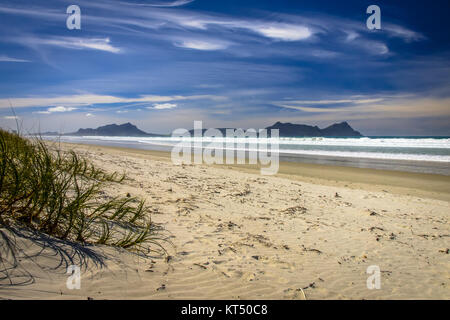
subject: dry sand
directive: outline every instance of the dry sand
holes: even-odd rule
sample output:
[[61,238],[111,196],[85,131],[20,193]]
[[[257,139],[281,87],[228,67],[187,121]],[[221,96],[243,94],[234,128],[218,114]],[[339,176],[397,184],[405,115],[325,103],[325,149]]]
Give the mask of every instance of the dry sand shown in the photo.
[[[170,257],[143,258],[119,249],[102,246],[75,246],[39,235],[16,235],[17,244],[23,250],[17,254],[17,266],[13,266],[11,257],[0,266],[0,270],[9,267],[11,279],[0,278],[0,298],[11,299],[148,299],[305,299],[369,299],[450,299],[450,228],[449,224],[450,200],[450,177],[444,176],[288,163],[283,163],[278,176],[262,176],[252,167],[192,165],[174,166],[166,153],[118,148],[66,144],[65,148],[72,148],[89,157],[97,165],[112,171],[126,171],[130,179],[106,191],[110,195],[130,195],[146,198],[153,208],[153,220],[163,225],[173,245],[166,245]],[[82,266],[81,290],[68,290],[66,286],[66,267],[69,263]],[[368,290],[366,268],[375,264],[381,268],[381,290]],[[14,285],[7,285],[10,279]]]

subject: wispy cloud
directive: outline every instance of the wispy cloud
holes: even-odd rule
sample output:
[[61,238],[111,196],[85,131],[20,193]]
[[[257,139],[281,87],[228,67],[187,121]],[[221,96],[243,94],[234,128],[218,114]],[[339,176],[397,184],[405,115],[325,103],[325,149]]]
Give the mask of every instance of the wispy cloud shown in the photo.
[[81,50],[86,49],[104,51],[114,53],[120,53],[121,49],[110,44],[111,42],[109,38],[90,38],[68,37],[55,37],[53,38],[44,39],[40,38],[31,38],[25,39],[30,43],[35,45],[39,45],[39,44],[55,46],[70,49],[74,49]]
[[[390,52],[387,44],[380,40],[376,41],[370,38],[370,33],[362,22],[334,16],[317,15],[313,16],[278,14],[267,15],[262,18],[240,18],[224,15],[220,15],[177,8],[192,2],[188,0],[168,1],[156,1],[148,3],[130,2],[131,1],[114,2],[101,0],[93,1],[79,0],[79,4],[84,8],[102,9],[104,15],[83,15],[89,24],[98,26],[98,30],[109,31],[113,28],[120,32],[137,35],[158,38],[154,34],[150,35],[144,30],[159,30],[158,37],[170,42],[176,47],[207,51],[227,50],[234,43],[247,47],[248,43],[243,43],[241,34],[234,31],[243,30],[246,37],[264,38],[279,42],[298,42],[310,40],[314,40],[314,50],[309,50],[309,56],[321,59],[325,58],[336,57],[336,53],[331,54],[324,47],[330,40],[343,51],[347,53],[352,53],[352,48],[368,51],[374,55],[387,56]],[[122,52],[122,49],[112,45],[107,38],[77,40],[66,37],[35,42],[35,46],[40,43],[74,49],[92,49],[116,53]],[[427,38],[422,34],[399,25],[383,21],[383,28],[378,34],[387,37],[401,38],[406,42],[420,41]],[[65,16],[49,9],[33,10],[26,8],[0,7],[0,12],[19,15],[31,15],[40,16],[59,23]],[[195,38],[195,33],[201,34],[214,32],[217,37],[213,40]],[[173,33],[178,33],[178,40],[173,40]],[[187,29],[191,35],[187,38],[186,33]],[[254,54],[263,50],[252,50]]]
[[[99,8],[119,14],[122,18],[115,21],[109,21],[112,25],[128,24],[145,27],[149,20],[159,21],[159,27],[164,28],[176,26],[190,29],[207,30],[210,28],[218,28],[233,30],[240,29],[249,31],[264,37],[280,41],[298,41],[305,40],[311,37],[317,30],[303,23],[294,23],[282,22],[265,19],[243,19],[204,13],[199,13],[188,10],[156,8],[157,7],[174,7],[184,5],[193,1],[177,1],[167,4],[140,4],[119,2],[114,4],[109,1],[81,1],[83,6]],[[142,6],[147,6],[156,7],[151,11],[145,11],[140,8]],[[158,24],[151,23],[150,26],[153,30]]]
[[49,108],[48,111],[51,112],[69,112],[77,109],[73,107],[57,106],[55,107]]
[[151,3],[136,3],[124,2],[120,2],[120,4],[122,4],[131,6],[135,6],[154,7],[176,7],[185,5],[195,1],[196,0],[175,0],[177,1],[167,2],[159,1],[155,1]]
[[150,109],[172,109],[177,107],[177,104],[169,103],[165,103],[163,104],[154,104],[152,108],[147,108]]
[[[394,119],[409,118],[409,119],[425,117],[445,117],[450,118],[450,111],[448,107],[450,100],[449,98],[404,98],[368,99],[365,103],[361,103],[354,105],[334,107],[332,108],[312,107],[302,106],[292,103],[278,104],[279,107],[301,111],[301,115],[309,119],[322,120],[327,120],[339,118],[351,120],[352,119]],[[351,98],[347,101],[353,101]]]
[[225,97],[210,95],[175,96],[144,95],[134,98],[125,98],[116,96],[106,95],[85,94],[83,95],[62,96],[56,97],[40,97],[22,98],[0,99],[0,108],[10,108],[9,100],[15,108],[30,107],[42,107],[59,105],[63,105],[66,107],[52,107],[47,110],[47,112],[57,112],[72,111],[67,108],[74,108],[78,106],[84,106],[98,104],[139,103],[162,103],[174,101],[207,99],[212,100],[221,100]]
[[427,38],[422,34],[406,28],[402,26],[396,25],[389,23],[384,23],[383,26],[383,30],[387,31],[390,37],[397,37],[402,39],[407,42],[409,42],[425,40]]
[[350,99],[338,99],[332,100],[334,99],[326,100],[292,100],[287,103],[292,104],[313,105],[321,105],[342,104],[363,104],[379,102],[385,100],[382,98],[370,98],[358,99],[352,98]]
[[0,55],[0,62],[11,62],[24,63],[31,62],[31,61],[23,59],[15,58],[4,55]]
[[297,41],[304,40],[309,38],[314,34],[310,28],[304,26],[284,24],[279,24],[265,25],[263,24],[258,26],[243,25],[240,27],[244,27],[259,33],[266,37],[284,41]]
[[185,39],[187,40],[182,40],[174,41],[174,45],[178,47],[186,48],[191,49],[206,51],[222,50],[227,48],[231,45],[230,44],[229,42],[213,40],[205,40],[189,39]]
[[70,112],[78,109],[74,107],[57,106],[55,107],[51,107],[44,111],[39,111],[35,113],[44,114],[59,113],[66,112]]

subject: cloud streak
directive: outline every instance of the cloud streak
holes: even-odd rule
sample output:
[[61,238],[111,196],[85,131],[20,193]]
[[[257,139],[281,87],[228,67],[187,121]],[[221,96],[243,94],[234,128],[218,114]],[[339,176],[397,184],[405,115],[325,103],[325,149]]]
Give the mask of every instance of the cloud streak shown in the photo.
[[[154,104],[152,108],[152,109],[159,109],[157,110],[166,109],[172,109],[177,107],[177,104],[169,103],[164,103],[162,104]],[[150,109],[151,109],[151,108],[147,108]]]
[[163,2],[145,3],[137,3],[123,2],[119,2],[120,4],[132,6],[152,7],[176,7],[183,6],[190,3],[194,2],[196,0],[176,0],[178,1],[167,2]]
[[67,107],[53,107],[48,110],[48,112],[71,111],[68,106],[72,107],[93,105],[96,104],[108,104],[131,103],[161,103],[174,101],[193,100],[201,100],[206,99],[216,101],[224,100],[224,97],[211,95],[174,96],[143,95],[135,98],[126,98],[109,95],[83,94],[85,95],[77,95],[53,97],[42,97],[20,98],[0,99],[0,109],[10,108],[10,101],[14,108],[35,107],[43,107],[59,105],[63,105]]
[[174,46],[182,48],[192,49],[204,51],[211,51],[222,50],[227,49],[230,45],[230,43],[224,41],[210,40],[187,39],[183,40],[174,41]]
[[47,45],[59,47],[69,49],[84,50],[88,49],[91,50],[95,50],[104,51],[112,53],[117,53],[121,52],[121,49],[112,45],[109,38],[90,38],[68,37],[39,38],[31,37],[29,38],[25,38],[21,40],[30,45]]
[[74,107],[57,106],[55,107],[48,108],[46,111],[39,111],[36,113],[43,114],[48,114],[55,113],[70,112],[78,109]]
[[11,62],[22,63],[26,63],[31,62],[31,61],[23,59],[15,58],[4,55],[0,55],[0,62]]
[[406,118],[410,119],[428,117],[437,117],[450,118],[450,111],[448,107],[450,104],[450,98],[412,98],[406,99],[402,98],[394,99],[376,99],[355,105],[329,108],[311,107],[301,106],[297,104],[278,104],[279,107],[301,111],[302,117],[323,121],[336,118],[352,120],[353,119],[361,119],[365,120],[374,119],[397,119]]

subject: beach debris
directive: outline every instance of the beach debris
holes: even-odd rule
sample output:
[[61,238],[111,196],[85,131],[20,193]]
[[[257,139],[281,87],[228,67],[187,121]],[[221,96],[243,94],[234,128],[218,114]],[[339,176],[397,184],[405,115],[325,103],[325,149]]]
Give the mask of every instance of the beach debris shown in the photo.
[[251,257],[254,259],[257,260],[261,259],[260,258],[260,256],[256,255],[255,255]]
[[389,237],[391,240],[395,240],[396,239],[396,235],[393,233],[391,233]]
[[174,258],[172,256],[168,255],[165,259],[166,263],[168,263]]
[[297,291],[301,291],[302,295],[303,295],[303,299],[306,300],[307,300],[306,295],[303,289],[302,288],[298,288],[300,289],[297,289]]
[[315,282],[310,283],[308,286],[301,288],[305,290],[309,288],[315,288]]
[[91,297],[87,297],[87,300],[93,300],[95,299]]
[[234,253],[237,253],[236,249],[232,248],[233,247],[228,247],[228,249]]
[[238,227],[239,229],[239,226],[231,221],[230,220],[227,224],[227,225],[229,229],[233,229],[234,227]]
[[342,198],[336,191],[335,196],[335,198]]
[[127,198],[130,198],[131,196],[130,192],[129,194],[128,192],[126,195]]
[[323,252],[317,249],[313,248],[307,248],[303,245],[301,245],[303,249],[303,251],[315,252],[319,254],[322,254]]
[[378,213],[374,211],[370,210],[369,209],[370,215],[370,216],[374,216],[378,215]]
[[446,248],[448,249],[445,249],[439,250],[439,252],[449,254],[450,253],[450,249]]
[[247,195],[251,193],[250,188],[251,187],[247,184],[245,187],[245,189],[243,191],[232,194],[231,195],[231,196],[236,197],[242,197]]
[[207,267],[203,265],[198,263],[194,263],[193,265],[197,266],[203,269],[207,269]]
[[155,290],[160,291],[161,291],[166,289],[166,285],[164,284],[163,284],[158,288]]
[[273,244],[269,238],[263,235],[258,234],[256,235],[248,233],[247,236],[248,237],[244,240],[252,241],[256,241],[263,245],[267,247],[274,247]]
[[216,229],[215,232],[219,232],[222,231],[225,226],[230,230],[233,230],[235,228],[240,228],[242,227],[238,225],[231,221],[230,221],[226,223],[220,223],[218,224]]
[[292,206],[294,207],[290,207],[281,211],[283,213],[292,215],[298,213],[303,214],[307,212],[307,209],[305,207],[301,206]]

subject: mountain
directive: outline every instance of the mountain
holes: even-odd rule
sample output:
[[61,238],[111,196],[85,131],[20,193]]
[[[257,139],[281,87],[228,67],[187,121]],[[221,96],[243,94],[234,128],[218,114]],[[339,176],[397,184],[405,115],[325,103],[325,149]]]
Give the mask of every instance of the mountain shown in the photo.
[[[363,136],[359,132],[354,130],[347,122],[338,123],[322,129],[316,126],[312,126],[299,124],[285,123],[277,122],[273,125],[266,128],[270,133],[270,129],[279,129],[280,137],[359,137]],[[112,124],[99,127],[95,129],[90,128],[84,129],[80,129],[76,132],[67,134],[64,135],[87,136],[119,136],[142,137],[148,137],[165,136],[162,135],[147,133],[139,129],[134,125],[128,122],[120,125]],[[224,136],[226,132],[226,128],[219,128]],[[190,130],[191,135],[193,135],[194,131]],[[203,129],[202,131],[204,135],[205,129]]]
[[329,137],[362,137],[361,133],[355,130],[346,122],[344,122],[340,123],[334,124],[326,128],[322,129],[324,136]]
[[[266,128],[268,130],[268,134],[270,137],[270,129],[279,129],[279,133],[280,137],[363,137],[359,132],[354,130],[347,122],[337,123],[323,129],[318,128],[320,127],[298,124],[276,122],[275,124],[271,126]],[[217,128],[221,133],[225,137],[227,128]],[[194,133],[194,130],[190,130],[189,132],[193,137]],[[202,129],[202,133],[204,136],[206,129]],[[236,130],[231,128],[229,129]]]
[[139,129],[134,125],[128,122],[129,123],[121,124],[122,125],[113,124],[102,126],[95,129],[90,128],[84,129],[80,129],[76,132],[67,134],[64,135],[87,136],[120,136],[143,137],[147,137],[162,136],[155,134],[147,133]]
[[279,133],[280,137],[362,137],[361,133],[353,129],[347,122],[337,123],[323,129],[318,128],[317,126],[313,126],[298,124],[276,122],[275,124],[271,126],[266,128],[267,130],[274,129],[279,129]]

